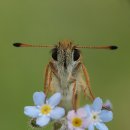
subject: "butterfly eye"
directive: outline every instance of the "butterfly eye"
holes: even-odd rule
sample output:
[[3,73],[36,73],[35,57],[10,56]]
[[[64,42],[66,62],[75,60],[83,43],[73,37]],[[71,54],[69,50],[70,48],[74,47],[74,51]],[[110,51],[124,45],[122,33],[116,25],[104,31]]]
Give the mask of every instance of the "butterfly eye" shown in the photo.
[[52,57],[56,62],[57,60],[57,51],[58,49],[57,48],[53,48],[52,51]]
[[73,60],[76,61],[79,59],[80,55],[80,51],[78,49],[74,49],[73,52]]

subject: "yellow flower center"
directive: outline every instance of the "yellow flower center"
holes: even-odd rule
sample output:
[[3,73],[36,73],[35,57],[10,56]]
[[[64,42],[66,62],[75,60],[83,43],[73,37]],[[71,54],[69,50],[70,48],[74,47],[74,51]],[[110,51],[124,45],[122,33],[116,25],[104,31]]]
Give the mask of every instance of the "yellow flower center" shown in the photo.
[[43,105],[41,108],[41,113],[46,115],[49,114],[51,110],[51,106],[49,105]]
[[72,119],[72,122],[73,126],[78,127],[80,127],[82,124],[82,119],[78,117],[76,117]]

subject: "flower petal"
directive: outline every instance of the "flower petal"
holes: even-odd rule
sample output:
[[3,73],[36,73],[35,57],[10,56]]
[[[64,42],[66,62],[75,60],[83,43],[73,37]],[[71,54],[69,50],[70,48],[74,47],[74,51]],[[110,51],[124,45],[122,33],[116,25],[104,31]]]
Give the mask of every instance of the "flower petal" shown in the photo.
[[74,127],[71,122],[68,122],[68,126],[69,130],[86,130],[84,128],[78,127]]
[[90,121],[88,118],[84,118],[83,121],[82,128],[88,128]]
[[33,95],[33,99],[34,103],[36,106],[40,106],[44,104],[45,98],[46,97],[44,93],[42,92],[35,92]]
[[83,128],[78,127],[73,130],[86,130]]
[[27,106],[25,107],[24,108],[24,114],[30,117],[35,118],[39,115],[39,109],[38,109],[34,106]]
[[74,128],[71,122],[68,121],[68,126],[69,130],[73,130]]
[[48,124],[50,120],[51,119],[47,116],[44,116],[44,115],[36,119],[36,124],[40,126],[41,127],[42,127]]
[[68,120],[71,121],[73,117],[74,118],[76,115],[76,114],[74,110],[72,110],[68,112],[67,117]]
[[54,108],[50,114],[51,118],[54,119],[59,119],[65,115],[65,110],[64,109],[60,107],[55,107],[57,108]]
[[87,116],[90,116],[91,114],[91,107],[88,105],[87,105],[84,107],[87,113]]
[[76,113],[78,116],[78,117],[85,118],[87,116],[87,112],[86,112],[85,108],[79,108]]
[[103,123],[97,123],[96,126],[97,129],[100,130],[108,130],[108,127]]
[[48,104],[52,106],[53,107],[57,106],[60,102],[61,100],[61,96],[62,98],[61,93],[57,93],[59,92],[56,93],[48,99]]
[[100,99],[99,97],[95,99],[93,103],[92,107],[94,110],[95,111],[100,111],[102,108],[103,103],[101,97]]
[[112,111],[104,110],[102,110],[100,114],[100,117],[103,122],[108,122],[112,120],[113,119],[113,115]]
[[88,130],[94,130],[94,126],[95,125],[91,124],[88,126]]

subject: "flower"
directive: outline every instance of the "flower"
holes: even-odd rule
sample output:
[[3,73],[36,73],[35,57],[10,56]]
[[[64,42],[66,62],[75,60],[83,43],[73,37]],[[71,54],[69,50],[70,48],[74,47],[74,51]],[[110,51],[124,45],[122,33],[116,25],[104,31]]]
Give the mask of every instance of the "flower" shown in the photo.
[[68,122],[68,126],[69,130],[85,130],[85,127],[86,129],[88,124],[87,123],[87,114],[84,108],[79,108],[76,112],[73,110],[69,111],[67,117]]
[[53,95],[48,99],[46,99],[46,95],[42,92],[35,92],[33,95],[33,99],[35,106],[28,106],[24,107],[24,114],[28,116],[36,119],[36,125],[40,126],[41,127],[42,127],[48,124],[50,120],[54,119],[57,120],[64,116],[65,112],[64,108],[58,107],[57,106],[60,102],[61,98],[61,94],[60,93],[56,93]]
[[86,105],[85,107],[88,117],[87,116],[89,124],[88,126],[88,130],[94,130],[94,126],[95,127],[99,130],[108,130],[108,128],[104,123],[104,122],[108,122],[112,120],[113,119],[113,115],[112,111],[106,110],[102,110],[102,106],[103,104],[102,99],[98,97],[99,98],[96,98],[91,106],[90,105]]
[[111,102],[109,101],[111,100],[106,100],[106,101],[103,105],[106,109],[111,110],[112,110],[113,107]]

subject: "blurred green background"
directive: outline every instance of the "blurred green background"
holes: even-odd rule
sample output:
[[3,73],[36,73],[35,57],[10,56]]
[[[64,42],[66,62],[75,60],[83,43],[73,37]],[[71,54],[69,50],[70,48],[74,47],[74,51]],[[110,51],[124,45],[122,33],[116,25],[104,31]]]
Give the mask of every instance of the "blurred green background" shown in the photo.
[[[12,46],[12,43],[17,42],[24,42],[36,44],[41,44],[45,45],[50,44],[56,44],[59,40],[68,39],[72,40],[75,43],[81,45],[109,45],[113,44],[118,46],[120,48],[115,51],[95,50],[82,49],[83,60],[88,69],[91,81],[92,88],[96,96],[101,96],[104,100],[109,98],[112,102],[114,107],[114,117],[113,121],[107,124],[111,130],[129,130],[130,112],[130,68],[130,4],[130,0],[1,0],[0,3],[0,71],[0,121],[0,130],[28,130],[32,129],[28,125],[28,119],[23,113],[24,106],[33,104],[32,95],[35,91],[41,91],[43,87],[43,74],[45,70],[45,67],[50,58],[50,49],[32,48],[16,48]],[[45,129],[49,129],[51,128],[47,127]]]

